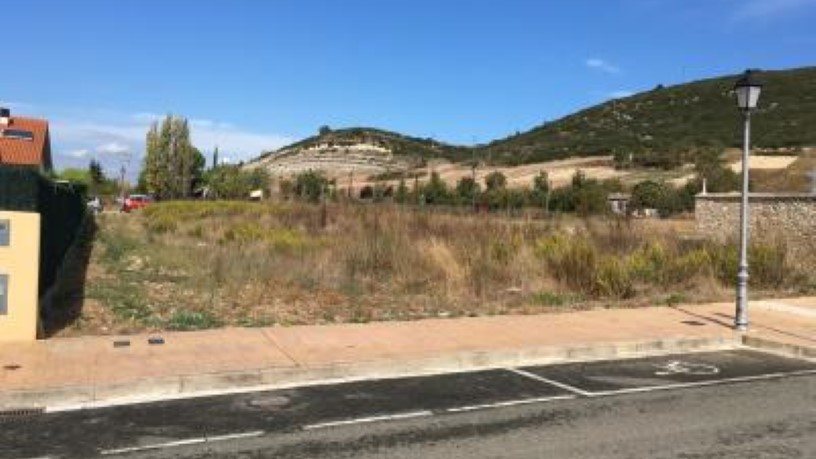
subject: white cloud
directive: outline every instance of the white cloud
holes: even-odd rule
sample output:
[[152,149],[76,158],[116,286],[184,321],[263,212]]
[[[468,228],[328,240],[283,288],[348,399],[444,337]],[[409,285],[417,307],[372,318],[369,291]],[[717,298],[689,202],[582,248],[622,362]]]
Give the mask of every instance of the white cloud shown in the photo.
[[85,158],[90,155],[90,150],[86,149],[76,149],[78,150],[73,150],[68,152],[67,154],[72,157],[80,159]]
[[0,107],[8,108],[12,110],[12,115],[18,111],[31,111],[34,107],[34,105],[29,103],[16,101],[0,101]]
[[129,152],[130,148],[126,144],[115,141],[100,145],[96,149],[96,151],[101,154],[114,155],[121,155]]
[[[134,179],[145,148],[145,137],[151,123],[162,119],[166,116],[150,112],[143,112],[130,114],[106,112],[104,116],[96,115],[96,111],[90,109],[83,112],[50,117],[50,130],[57,168],[76,164],[78,160],[95,155],[106,168],[118,169],[123,163],[128,164],[129,178]],[[292,138],[282,135],[249,130],[224,121],[203,119],[191,119],[189,124],[193,144],[206,154],[218,146],[222,154],[229,154],[235,162],[251,159],[265,151],[274,150],[293,142]]]
[[742,6],[738,8],[732,17],[733,21],[738,22],[754,20],[763,20],[795,12],[805,7],[816,5],[816,0],[749,0],[742,2]]
[[141,112],[131,115],[131,119],[137,122],[142,122],[151,123],[160,120],[165,116],[154,113],[148,112]]
[[221,151],[228,152],[241,158],[246,159],[256,156],[262,152],[279,148],[293,142],[291,138],[279,135],[252,132],[238,128],[228,123],[217,122],[206,120],[191,120],[190,127],[193,144],[203,151],[211,151],[217,146]]
[[617,74],[621,73],[621,69],[617,66],[612,64],[604,59],[596,58],[589,58],[584,61],[584,63],[588,68],[601,71],[602,72],[610,74]]

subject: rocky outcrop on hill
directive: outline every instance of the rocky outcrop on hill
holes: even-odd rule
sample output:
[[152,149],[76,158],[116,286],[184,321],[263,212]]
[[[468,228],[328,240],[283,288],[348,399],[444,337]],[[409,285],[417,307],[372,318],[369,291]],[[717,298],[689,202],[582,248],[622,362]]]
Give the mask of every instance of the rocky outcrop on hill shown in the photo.
[[294,175],[311,170],[324,172],[328,177],[344,176],[352,172],[356,175],[367,176],[409,169],[409,161],[394,155],[390,149],[377,145],[365,143],[361,143],[346,145],[339,145],[328,143],[321,143],[309,146],[288,148],[262,158],[250,164],[251,167],[262,167],[268,170],[273,176],[287,176]]

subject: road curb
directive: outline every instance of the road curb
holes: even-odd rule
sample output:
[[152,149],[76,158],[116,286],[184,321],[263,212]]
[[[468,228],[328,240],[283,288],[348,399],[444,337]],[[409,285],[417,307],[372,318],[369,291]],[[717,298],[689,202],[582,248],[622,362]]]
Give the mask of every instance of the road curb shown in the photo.
[[812,359],[816,359],[816,346],[806,346],[778,340],[770,339],[763,337],[747,335],[743,335],[741,340],[743,345],[749,347],[764,350],[798,358]]
[[258,368],[229,372],[180,375],[157,379],[150,378],[112,384],[57,387],[38,390],[8,391],[0,392],[0,410],[21,409],[44,409],[48,411],[62,411],[213,395],[372,379],[380,379],[482,370],[486,369],[579,361],[603,360],[665,354],[725,349],[738,347],[744,342],[736,334],[712,338],[688,337],[590,345],[571,345],[455,353],[442,356],[430,356],[398,360],[390,359],[356,362],[343,362],[321,366],[307,366]]

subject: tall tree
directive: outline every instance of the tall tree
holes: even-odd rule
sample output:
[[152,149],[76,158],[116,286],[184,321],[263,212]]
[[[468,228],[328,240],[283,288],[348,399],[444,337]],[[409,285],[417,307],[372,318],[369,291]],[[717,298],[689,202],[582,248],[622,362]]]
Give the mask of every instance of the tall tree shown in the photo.
[[145,156],[143,169],[147,191],[162,198],[185,198],[191,195],[195,181],[200,178],[204,163],[202,154],[191,145],[189,126],[186,119],[169,115],[160,124],[154,123],[148,132],[146,142],[147,151]]
[[90,181],[89,185],[92,193],[98,193],[99,187],[106,181],[104,174],[101,164],[97,160],[93,159],[89,162],[88,173]]

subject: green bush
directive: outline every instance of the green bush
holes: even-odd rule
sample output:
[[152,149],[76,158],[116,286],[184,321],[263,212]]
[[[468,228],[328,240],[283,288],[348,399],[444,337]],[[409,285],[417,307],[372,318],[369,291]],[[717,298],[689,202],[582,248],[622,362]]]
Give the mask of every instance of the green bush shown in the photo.
[[581,293],[595,295],[596,273],[600,256],[596,248],[586,240],[578,238],[554,235],[538,241],[536,249],[538,253],[544,257],[553,276],[557,280],[565,284],[573,290]]
[[631,298],[635,293],[632,276],[626,263],[614,257],[606,256],[601,259],[596,268],[595,277],[593,285],[593,294],[597,297],[609,297],[621,299]]
[[206,329],[218,327],[220,323],[211,313],[194,311],[181,310],[174,313],[167,322],[166,326],[169,330],[186,331]]

